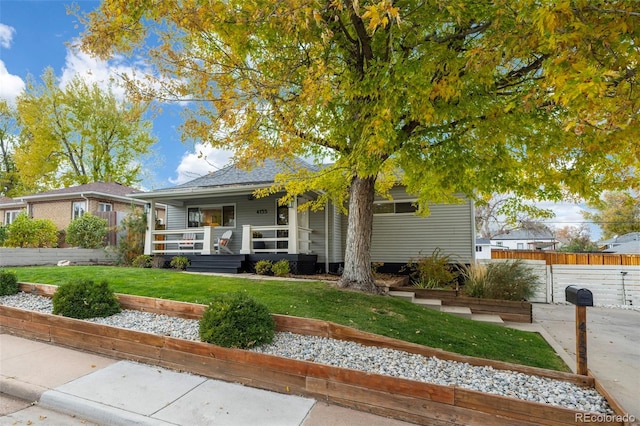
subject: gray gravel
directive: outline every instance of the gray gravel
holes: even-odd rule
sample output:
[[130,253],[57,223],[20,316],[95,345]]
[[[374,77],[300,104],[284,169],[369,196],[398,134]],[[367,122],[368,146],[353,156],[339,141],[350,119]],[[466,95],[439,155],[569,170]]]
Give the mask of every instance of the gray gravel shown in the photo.
[[[363,371],[442,385],[452,385],[488,393],[603,414],[614,414],[605,399],[595,389],[583,388],[571,383],[537,376],[444,360],[433,357],[426,357],[390,349],[364,346],[353,342],[283,332],[279,332],[272,343],[253,349],[257,352]],[[87,321],[168,336],[199,341],[199,321],[124,309],[121,313],[105,318],[94,318]],[[21,292],[15,295],[0,297],[0,304],[51,314],[52,304],[49,298]]]

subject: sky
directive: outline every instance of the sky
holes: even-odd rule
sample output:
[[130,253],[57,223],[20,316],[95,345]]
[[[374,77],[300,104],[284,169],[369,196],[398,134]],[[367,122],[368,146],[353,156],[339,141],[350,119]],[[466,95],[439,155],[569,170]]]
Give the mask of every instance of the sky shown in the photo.
[[[45,0],[0,0],[0,97],[14,103],[16,97],[24,88],[29,74],[38,81],[47,67],[52,67],[62,86],[78,73],[91,82],[105,82],[111,75],[130,71],[132,66],[120,60],[100,61],[74,49],[70,46],[83,30],[76,17],[67,13],[66,9],[73,1]],[[159,141],[153,148],[153,156],[146,164],[142,188],[148,190],[169,187],[195,178],[228,164],[230,157],[228,152],[212,149],[194,141],[182,143],[178,127],[181,123],[180,112],[186,105],[170,105],[164,104],[160,115],[153,118],[153,134]],[[551,227],[575,226],[582,223],[581,206],[569,203],[552,204],[548,203],[539,206],[553,209],[557,216],[547,222]],[[85,12],[95,9],[101,2],[92,0],[76,0],[76,4]],[[591,227],[591,237],[596,241],[601,233],[597,227]]]

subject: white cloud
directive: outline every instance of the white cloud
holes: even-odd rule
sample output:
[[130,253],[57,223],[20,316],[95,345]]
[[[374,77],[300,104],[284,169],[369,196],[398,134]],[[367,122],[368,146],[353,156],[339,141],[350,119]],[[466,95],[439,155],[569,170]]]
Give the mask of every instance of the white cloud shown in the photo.
[[169,182],[175,185],[184,183],[228,165],[233,153],[229,151],[215,148],[202,144],[196,144],[193,152],[188,152],[184,154],[179,165],[176,169],[177,177],[174,179],[169,177]]
[[0,61],[0,99],[4,99],[11,105],[15,104],[15,98],[25,89],[25,83],[20,76],[10,74],[6,68],[4,62]]
[[552,203],[554,202],[544,202],[542,203],[537,203],[536,206],[550,209],[555,212],[555,217],[547,220],[542,220],[550,227],[557,230],[566,227],[580,227],[583,225],[587,225],[590,232],[590,236],[592,240],[598,240],[601,234],[601,230],[598,226],[586,221],[581,212],[587,211],[591,212],[592,210],[582,204],[566,202]]
[[10,49],[12,41],[15,30],[13,27],[0,23],[0,47],[7,49]]

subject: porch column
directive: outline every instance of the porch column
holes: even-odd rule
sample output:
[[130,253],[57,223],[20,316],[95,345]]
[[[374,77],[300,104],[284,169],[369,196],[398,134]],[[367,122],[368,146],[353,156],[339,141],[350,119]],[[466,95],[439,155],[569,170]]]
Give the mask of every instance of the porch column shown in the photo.
[[288,254],[297,254],[299,251],[299,242],[298,227],[297,196],[289,206],[289,210],[288,213],[289,217],[288,242]]
[[204,226],[203,249],[201,254],[206,255],[210,255],[215,252],[214,243],[215,242],[214,235],[214,227],[210,226]]
[[147,224],[145,234],[144,255],[153,255],[153,244],[152,242],[154,238],[153,232],[155,231],[155,201],[150,199],[150,202],[146,204],[145,209],[149,208],[146,212],[147,220]]
[[251,254],[252,252],[252,236],[251,225],[243,225],[242,238],[242,245],[241,247],[240,254]]

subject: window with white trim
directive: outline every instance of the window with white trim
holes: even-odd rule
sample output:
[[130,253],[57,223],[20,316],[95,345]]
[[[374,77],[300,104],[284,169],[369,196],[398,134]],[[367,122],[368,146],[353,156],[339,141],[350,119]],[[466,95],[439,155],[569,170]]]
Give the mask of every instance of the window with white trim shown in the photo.
[[74,201],[73,204],[72,215],[72,219],[75,219],[81,217],[86,211],[86,202],[84,201]]
[[374,215],[389,214],[411,214],[416,213],[418,209],[416,203],[411,201],[404,201],[388,202],[378,202],[374,203],[373,210]]
[[26,212],[24,211],[26,210],[23,209],[19,210],[5,211],[5,218],[4,225],[8,225],[14,222],[18,215],[21,213]]
[[113,210],[113,205],[110,203],[105,203],[102,202],[98,203],[98,212],[109,212]]
[[188,207],[187,212],[187,228],[197,227],[209,226],[220,227],[235,227],[235,205],[216,205],[212,206]]

